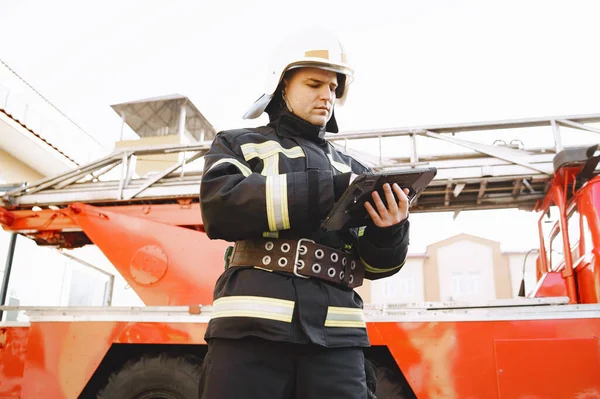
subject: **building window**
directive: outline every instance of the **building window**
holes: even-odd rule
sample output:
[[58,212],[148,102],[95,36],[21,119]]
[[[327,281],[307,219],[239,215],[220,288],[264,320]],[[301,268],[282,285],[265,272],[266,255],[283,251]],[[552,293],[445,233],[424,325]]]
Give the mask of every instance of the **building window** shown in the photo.
[[415,294],[415,282],[413,278],[405,278],[400,280],[400,297],[403,298],[409,298],[414,296]]
[[482,279],[481,272],[477,271],[472,271],[470,272],[456,272],[452,273],[452,295],[454,299],[465,296],[482,295]]
[[395,279],[391,279],[388,281],[386,281],[385,290],[385,297],[389,299],[392,298],[396,298],[398,294],[399,289],[399,285],[397,280]]
[[414,297],[415,293],[415,283],[414,278],[390,278],[385,281],[385,299],[388,300],[402,300],[402,299]]

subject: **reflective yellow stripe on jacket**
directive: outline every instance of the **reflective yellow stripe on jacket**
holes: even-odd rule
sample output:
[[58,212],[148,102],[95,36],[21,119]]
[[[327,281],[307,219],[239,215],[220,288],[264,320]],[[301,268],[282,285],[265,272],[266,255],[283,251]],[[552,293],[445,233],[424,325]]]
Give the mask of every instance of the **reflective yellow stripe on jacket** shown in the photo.
[[325,323],[325,327],[341,327],[362,328],[366,328],[366,326],[363,309],[339,307],[328,307],[328,311]]
[[251,143],[244,144],[240,147],[244,155],[245,160],[248,161],[257,157],[263,160],[263,169],[261,173],[264,176],[279,175],[279,155],[280,153],[289,158],[296,158],[305,157],[303,149],[298,146],[288,149],[282,147],[280,143],[275,141],[267,141],[259,144]]
[[381,269],[383,268],[376,268],[370,265],[361,257],[360,259],[365,268],[366,271],[372,273],[386,273],[400,268],[404,266],[406,259],[399,265],[389,268]]
[[287,179],[287,175],[278,175],[274,176],[266,176],[266,206],[269,230],[274,231],[282,230],[290,228],[290,224],[288,204]]
[[267,141],[259,144],[253,143],[244,144],[240,147],[244,155],[244,159],[248,161],[255,158],[260,158],[263,162],[263,169],[261,174],[266,177],[266,206],[269,230],[273,232],[290,228],[290,223],[288,205],[287,178],[285,174],[279,175],[279,153],[289,158],[296,158],[305,157],[303,149],[298,146],[289,149],[281,147],[281,144],[275,141]]
[[227,163],[231,164],[237,167],[244,176],[247,177],[251,175],[252,171],[245,165],[236,159],[232,158],[222,158],[214,163],[210,168],[209,170],[210,170],[217,166],[222,164]]
[[220,298],[214,301],[211,318],[234,317],[249,317],[274,320],[291,323],[294,307],[294,302],[286,300],[265,297],[251,296],[230,296]]
[[[251,296],[229,296],[217,299],[214,303],[211,318],[240,317],[246,317],[273,320],[291,323],[295,304],[293,301],[265,297]],[[363,310],[354,308],[336,307],[329,306],[324,326],[327,327],[337,327],[366,328]]]
[[350,167],[350,166],[347,165],[343,163],[335,161],[332,156],[331,154],[327,154],[328,158],[329,158],[330,162],[335,169],[342,173],[347,173],[352,171]]

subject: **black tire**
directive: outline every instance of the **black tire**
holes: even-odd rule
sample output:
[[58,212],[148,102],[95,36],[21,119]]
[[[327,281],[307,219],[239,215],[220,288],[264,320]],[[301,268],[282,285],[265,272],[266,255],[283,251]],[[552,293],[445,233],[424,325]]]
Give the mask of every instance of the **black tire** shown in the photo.
[[376,368],[377,379],[376,394],[376,399],[416,399],[408,383],[401,374],[383,366],[378,365]]
[[198,399],[199,383],[201,368],[201,360],[191,357],[171,357],[164,354],[148,356],[126,363],[122,368],[111,375],[107,384],[98,394],[97,399]]

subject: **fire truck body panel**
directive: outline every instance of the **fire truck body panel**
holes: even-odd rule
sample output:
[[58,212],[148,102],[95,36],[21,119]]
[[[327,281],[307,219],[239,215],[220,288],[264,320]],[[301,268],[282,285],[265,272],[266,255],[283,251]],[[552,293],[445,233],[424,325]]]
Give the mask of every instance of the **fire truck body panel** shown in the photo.
[[[387,347],[418,399],[453,398],[510,398],[522,395],[552,399],[583,397],[600,393],[600,371],[599,344],[600,328],[599,305],[572,305],[549,301],[531,302],[524,300],[508,305],[503,301],[490,302],[488,306],[464,308],[464,304],[433,303],[410,306],[404,304],[366,310],[368,331],[373,347]],[[27,308],[31,321],[28,327],[4,327],[7,342],[0,352],[0,364],[4,365],[1,375],[0,398],[78,398],[104,359],[111,346],[160,345],[199,347],[200,352],[205,345],[203,337],[210,314],[210,308],[181,307],[113,308],[95,308],[67,309],[61,308]],[[551,378],[559,370],[560,378]]]

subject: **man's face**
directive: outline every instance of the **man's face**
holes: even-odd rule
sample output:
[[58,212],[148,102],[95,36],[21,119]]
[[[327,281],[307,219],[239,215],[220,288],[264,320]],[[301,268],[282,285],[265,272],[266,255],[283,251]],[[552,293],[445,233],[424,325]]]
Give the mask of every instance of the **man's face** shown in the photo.
[[325,126],[331,117],[336,97],[336,89],[338,85],[337,75],[335,72],[323,70],[318,68],[307,67],[296,70],[289,80],[286,80],[285,97],[288,108],[297,116],[305,120],[314,125],[321,126]]

